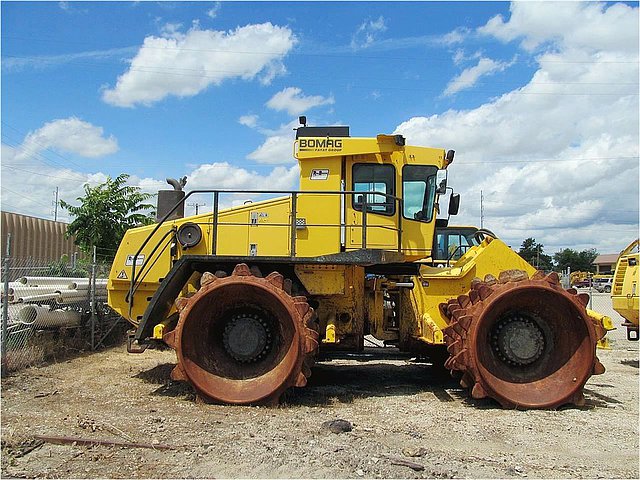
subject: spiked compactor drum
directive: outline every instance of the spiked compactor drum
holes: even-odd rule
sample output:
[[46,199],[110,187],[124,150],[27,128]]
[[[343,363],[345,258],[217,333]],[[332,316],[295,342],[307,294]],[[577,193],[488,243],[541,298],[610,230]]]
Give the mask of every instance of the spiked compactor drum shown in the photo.
[[203,398],[224,403],[241,404],[274,404],[288,387],[305,385],[318,347],[318,333],[308,327],[314,320],[314,312],[304,297],[292,297],[281,274],[274,272],[263,279],[260,270],[241,264],[236,266],[230,277],[223,272],[202,274],[200,291],[188,298],[181,298],[177,305],[180,315],[176,329],[165,335],[165,341],[177,352],[178,364],[172,373],[172,379],[189,380]]
[[445,365],[450,370],[462,372],[461,386],[472,389],[473,398],[492,397],[506,408],[554,408],[569,403],[580,405],[584,403],[582,390],[590,375],[604,373],[604,368],[595,355],[595,344],[607,332],[588,315],[585,308],[589,297],[561,287],[557,274],[544,275],[536,274],[530,280],[525,271],[511,270],[500,273],[499,280],[489,274],[483,281],[476,278],[468,295],[463,295],[440,306],[452,322],[445,332],[445,339],[450,356]]

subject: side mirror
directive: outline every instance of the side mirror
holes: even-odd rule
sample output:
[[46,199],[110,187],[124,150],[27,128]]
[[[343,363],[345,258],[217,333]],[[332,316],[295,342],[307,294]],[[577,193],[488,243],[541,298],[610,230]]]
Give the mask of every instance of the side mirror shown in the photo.
[[448,210],[448,214],[451,215],[457,215],[459,210],[460,200],[460,194],[456,194],[452,193],[450,196]]
[[445,169],[441,169],[437,171],[436,178],[436,193],[438,194],[442,194],[446,193],[447,183],[447,170]]
[[449,164],[453,162],[455,154],[455,151],[453,150],[448,150],[446,154],[446,158],[447,164]]

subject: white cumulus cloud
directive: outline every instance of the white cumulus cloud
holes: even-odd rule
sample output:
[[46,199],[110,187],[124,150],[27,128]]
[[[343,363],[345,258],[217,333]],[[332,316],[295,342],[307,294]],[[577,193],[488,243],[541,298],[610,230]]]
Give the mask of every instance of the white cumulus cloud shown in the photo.
[[[265,173],[261,173],[231,164],[227,162],[203,163],[187,174],[188,178],[186,190],[205,189],[248,190],[296,190],[299,186],[299,165],[286,166],[278,166]],[[221,193],[219,197],[219,208],[228,208],[234,206],[241,205],[247,201],[257,201],[275,197],[271,195],[246,192],[244,193]],[[200,204],[199,213],[213,210],[213,201],[212,194],[195,194],[190,197],[185,209],[185,215],[195,215],[195,203]]]
[[617,252],[638,233],[639,120],[638,79],[638,9],[622,4],[609,5],[589,3],[512,3],[510,18],[495,17],[480,29],[481,33],[493,36],[502,41],[520,40],[522,48],[534,54],[537,67],[530,80],[520,87],[473,109],[448,111],[441,114],[407,119],[395,131],[406,135],[410,143],[456,149],[456,160],[450,168],[450,182],[463,196],[461,215],[451,223],[480,224],[480,190],[484,197],[484,226],[493,230],[516,249],[526,237],[533,237],[544,244],[548,254],[566,247],[581,249],[596,247],[603,253]]
[[307,96],[303,94],[301,89],[296,87],[287,87],[273,96],[266,104],[269,108],[278,111],[286,111],[291,115],[298,115],[312,108],[317,106],[334,104],[335,100],[332,96],[326,97],[315,95]]
[[138,104],[149,105],[161,100],[170,95],[185,97],[196,95],[212,85],[220,85],[225,79],[236,78],[250,80],[257,77],[266,85],[276,76],[287,72],[282,60],[297,41],[289,28],[266,23],[242,26],[230,31],[202,30],[196,23],[185,33],[181,33],[175,25],[170,28],[165,28],[161,37],[150,36],[146,38],[124,74],[119,76],[115,86],[104,90],[102,96],[104,102],[121,107],[131,107]]
[[447,85],[443,93],[446,96],[452,95],[460,91],[473,87],[481,77],[490,75],[505,70],[511,64],[504,62],[496,61],[492,59],[483,57],[479,59],[478,63],[474,66],[464,70],[450,81]]
[[188,184],[190,189],[208,188],[223,189],[246,189],[250,190],[265,189],[277,190],[292,189],[298,180],[299,170],[297,165],[289,167],[278,166],[265,175],[233,165],[227,162],[217,162],[209,164],[203,164],[199,166],[188,175]]
[[248,155],[247,158],[263,164],[284,164],[296,162],[293,156],[293,143],[295,139],[295,133],[294,128],[298,127],[298,121],[296,120],[280,126],[277,130],[263,130],[261,131],[266,137],[265,141],[255,150]]
[[469,28],[463,27],[459,27],[444,35],[441,39],[442,44],[451,46],[452,45],[458,44],[465,40],[469,36],[470,32]]
[[494,17],[478,30],[479,33],[489,35],[506,42],[521,38],[523,49],[532,50],[549,42],[555,42],[562,48],[584,48],[594,51],[619,51],[636,54],[638,43],[638,11],[632,7],[621,3],[609,6],[600,2],[512,2],[510,8],[510,18],[505,21],[501,14]]
[[59,119],[46,123],[40,128],[28,134],[15,153],[17,159],[34,154],[42,150],[51,149],[72,153],[89,158],[96,158],[115,153],[118,149],[118,143],[114,136],[105,137],[103,128],[73,117],[64,119]]

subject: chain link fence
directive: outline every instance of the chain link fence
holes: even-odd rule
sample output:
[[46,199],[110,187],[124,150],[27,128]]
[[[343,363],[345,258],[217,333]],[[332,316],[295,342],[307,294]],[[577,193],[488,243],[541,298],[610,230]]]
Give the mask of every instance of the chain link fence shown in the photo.
[[[627,340],[627,329],[621,325],[626,320],[612,308],[612,303],[611,294],[598,292],[595,288],[591,287],[577,289],[579,293],[587,293],[590,297],[588,308],[611,318],[616,329],[608,332],[606,336],[613,348],[620,349],[637,349],[639,342]],[[570,287],[570,272],[562,272],[560,276],[562,285],[565,289]]]
[[638,341],[631,341],[627,339],[627,328],[621,325],[626,321],[622,316],[613,309],[611,295],[610,293],[600,293],[594,289],[586,288],[578,291],[587,293],[591,296],[588,308],[602,314],[609,316],[612,320],[616,329],[608,332],[606,338],[609,339],[613,347],[617,349],[638,348]]
[[2,329],[1,346],[3,374],[41,363],[46,360],[61,358],[70,353],[95,349],[122,337],[126,322],[108,308],[106,287],[110,263],[107,256],[95,253],[92,260],[83,260],[74,255],[70,258],[64,256],[58,261],[45,261],[33,258],[14,258],[7,254],[3,259],[0,292],[2,307]]

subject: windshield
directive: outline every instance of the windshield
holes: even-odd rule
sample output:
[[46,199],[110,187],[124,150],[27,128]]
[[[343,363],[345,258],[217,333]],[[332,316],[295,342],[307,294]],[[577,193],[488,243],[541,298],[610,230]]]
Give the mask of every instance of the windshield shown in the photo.
[[406,165],[403,169],[403,216],[406,218],[426,222],[430,222],[433,218],[435,198],[435,182],[437,170],[436,166],[414,165]]

